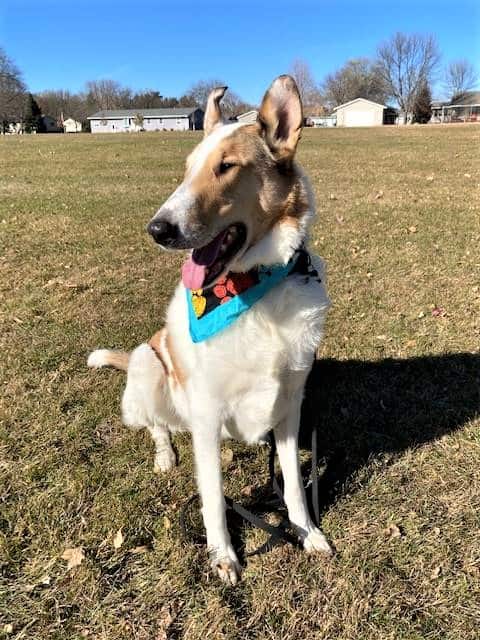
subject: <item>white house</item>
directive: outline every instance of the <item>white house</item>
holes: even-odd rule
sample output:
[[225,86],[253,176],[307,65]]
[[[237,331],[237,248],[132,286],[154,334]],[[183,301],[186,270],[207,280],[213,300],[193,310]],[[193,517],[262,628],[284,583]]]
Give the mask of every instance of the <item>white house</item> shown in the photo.
[[391,108],[364,98],[358,98],[333,108],[337,118],[336,123],[337,127],[357,127],[380,126],[386,124],[394,124],[395,120],[396,111]]
[[336,115],[326,115],[316,116],[312,115],[307,117],[308,126],[317,127],[336,127],[337,119]]
[[81,122],[77,121],[72,118],[67,118],[67,119],[63,121],[64,132],[67,133],[77,133],[82,131],[82,126]]
[[144,131],[174,131],[195,130],[203,128],[203,110],[193,107],[179,107],[177,108],[137,109],[109,110],[100,111],[88,117],[92,133],[110,133]]
[[256,110],[251,110],[237,116],[236,119],[239,122],[245,124],[253,124],[257,121],[258,111]]

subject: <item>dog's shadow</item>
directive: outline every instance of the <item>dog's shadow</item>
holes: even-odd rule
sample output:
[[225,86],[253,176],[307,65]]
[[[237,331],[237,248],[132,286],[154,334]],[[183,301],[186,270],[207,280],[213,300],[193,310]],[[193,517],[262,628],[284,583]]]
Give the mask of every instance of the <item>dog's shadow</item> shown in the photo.
[[[346,489],[354,490],[350,485],[359,471],[376,458],[392,459],[406,450],[417,447],[460,429],[470,420],[480,414],[480,354],[458,353],[445,355],[371,361],[323,359],[315,362],[307,382],[302,414],[299,443],[301,448],[310,450],[312,426],[317,425],[318,455],[322,469],[319,481],[320,514],[333,504]],[[252,499],[252,506],[271,496],[271,487],[259,487]],[[310,463],[305,463],[303,471],[308,472]]]
[[320,510],[325,511],[348,485],[358,471],[374,458],[388,454],[398,454],[454,432],[480,414],[480,354],[458,353],[444,355],[372,361],[351,360],[341,361],[330,359],[316,361],[308,379],[301,420],[300,447],[310,448],[312,426],[318,425],[318,455],[325,465],[319,484]]

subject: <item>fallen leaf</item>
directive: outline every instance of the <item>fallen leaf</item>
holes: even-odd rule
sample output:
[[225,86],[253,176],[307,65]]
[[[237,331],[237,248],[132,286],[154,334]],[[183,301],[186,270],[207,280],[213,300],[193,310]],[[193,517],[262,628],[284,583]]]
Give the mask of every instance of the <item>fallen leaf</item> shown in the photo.
[[228,465],[233,461],[234,453],[233,455],[233,450],[229,448],[224,448],[221,454],[221,458],[222,464],[227,465]]
[[337,196],[335,194],[331,193],[329,196],[329,199],[332,200],[337,200]]
[[177,616],[177,612],[176,608],[169,605],[164,605],[160,611],[158,622],[159,628],[154,640],[168,640],[168,635],[167,633],[169,628],[172,624]]
[[416,233],[417,231],[417,227],[413,225],[409,227],[408,230],[411,233]]
[[241,494],[247,496],[251,496],[253,492],[254,488],[254,485],[248,485],[244,487],[243,487],[241,491]]
[[379,190],[375,196],[375,198],[376,200],[382,198],[384,194],[383,190]]
[[387,537],[392,538],[397,538],[401,537],[402,534],[400,528],[395,524],[390,524],[385,528],[383,532]]
[[431,574],[431,578],[434,579],[438,578],[442,572],[442,568],[439,564],[439,566],[435,567],[432,572]]
[[440,307],[435,306],[432,310],[430,314],[434,317],[444,317],[446,314],[444,309]]
[[425,179],[430,182],[434,180],[434,176],[432,175],[429,176]]
[[8,623],[4,625],[3,630],[5,634],[11,634],[13,631],[13,625],[12,623]]
[[67,569],[71,569],[81,564],[85,558],[85,555],[82,547],[77,547],[75,548],[67,548],[62,554],[61,558],[67,561]]
[[170,519],[166,516],[164,516],[163,519],[163,524],[165,529],[167,530],[171,529],[171,523]]
[[464,176],[466,178],[471,178],[471,174],[467,173],[465,173]]
[[124,541],[124,537],[120,528],[115,535],[113,541],[113,545],[115,549],[119,549],[122,545]]
[[343,224],[345,222],[344,217],[340,215],[336,215],[336,219],[339,224]]
[[139,554],[144,553],[149,551],[149,548],[145,545],[140,545],[142,546],[138,546],[129,550],[130,553],[135,554]]

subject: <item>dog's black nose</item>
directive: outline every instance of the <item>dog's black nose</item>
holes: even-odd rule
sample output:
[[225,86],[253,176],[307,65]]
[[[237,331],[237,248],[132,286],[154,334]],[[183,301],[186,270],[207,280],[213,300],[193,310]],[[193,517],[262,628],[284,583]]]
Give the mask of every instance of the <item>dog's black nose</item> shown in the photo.
[[171,244],[178,236],[178,232],[179,230],[177,226],[165,221],[153,219],[147,226],[148,233],[152,236],[156,243],[164,245]]

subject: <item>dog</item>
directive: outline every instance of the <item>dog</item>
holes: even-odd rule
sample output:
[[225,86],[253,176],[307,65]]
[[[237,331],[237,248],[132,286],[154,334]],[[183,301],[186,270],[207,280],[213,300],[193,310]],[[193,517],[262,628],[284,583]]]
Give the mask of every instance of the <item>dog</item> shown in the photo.
[[[164,328],[130,353],[100,349],[89,354],[89,367],[113,366],[127,372],[127,382],[122,401],[122,420],[127,426],[148,428],[156,445],[155,470],[168,471],[175,463],[169,432],[188,429],[192,435],[197,479],[211,565],[222,581],[235,585],[242,571],[227,530],[220,460],[221,438],[233,438],[257,444],[273,429],[284,482],[284,498],[292,526],[307,552],[333,553],[324,535],[313,523],[308,512],[300,470],[297,439],[305,383],[320,342],[329,305],[323,260],[307,252],[308,232],[315,215],[314,197],[307,177],[294,158],[303,123],[302,103],[294,79],[284,74],[275,79],[266,92],[255,124],[227,123],[222,118],[220,102],[227,88],[219,87],[209,94],[204,120],[204,138],[187,158],[184,180],[152,218],[147,229],[157,244],[168,250],[191,250],[182,270],[182,278],[169,305]],[[202,316],[214,297],[213,312]]]

